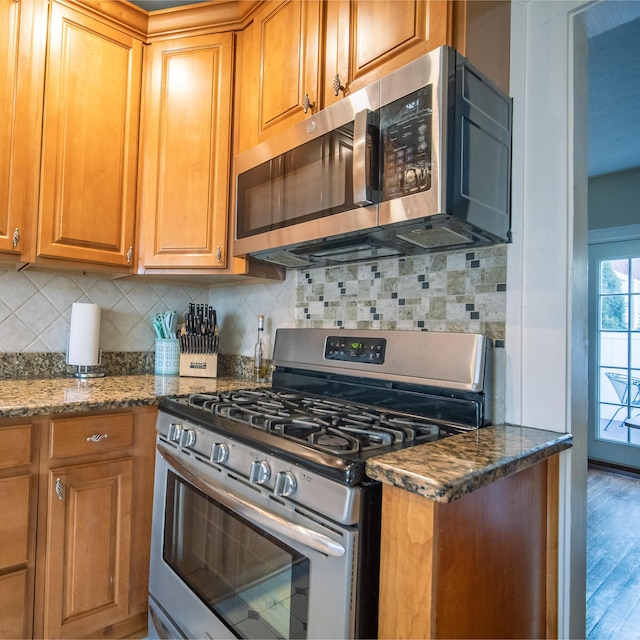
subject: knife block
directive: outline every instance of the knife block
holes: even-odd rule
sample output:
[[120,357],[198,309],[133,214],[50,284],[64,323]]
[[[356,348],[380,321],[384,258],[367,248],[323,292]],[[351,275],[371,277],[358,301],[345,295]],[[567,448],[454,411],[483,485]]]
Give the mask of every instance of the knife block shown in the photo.
[[218,353],[212,354],[204,353],[200,354],[194,353],[180,353],[180,360],[179,375],[183,377],[217,378],[217,369]]

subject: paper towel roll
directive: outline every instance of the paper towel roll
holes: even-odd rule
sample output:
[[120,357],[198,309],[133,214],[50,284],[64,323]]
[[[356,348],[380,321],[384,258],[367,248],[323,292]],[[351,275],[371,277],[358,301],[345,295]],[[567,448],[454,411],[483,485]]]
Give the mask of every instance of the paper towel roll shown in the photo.
[[90,366],[99,364],[99,350],[100,316],[101,310],[98,305],[89,303],[73,303],[71,313],[68,353],[68,364],[82,366]]

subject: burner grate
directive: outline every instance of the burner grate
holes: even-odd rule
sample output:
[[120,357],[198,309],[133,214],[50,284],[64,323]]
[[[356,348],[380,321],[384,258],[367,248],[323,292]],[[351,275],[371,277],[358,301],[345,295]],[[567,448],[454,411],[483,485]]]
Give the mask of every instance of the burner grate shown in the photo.
[[379,449],[431,441],[460,431],[420,417],[401,414],[347,401],[288,391],[269,389],[248,389],[238,391],[209,394],[193,394],[185,401],[191,406],[211,414],[258,429],[317,450],[326,451],[339,456],[346,456]]

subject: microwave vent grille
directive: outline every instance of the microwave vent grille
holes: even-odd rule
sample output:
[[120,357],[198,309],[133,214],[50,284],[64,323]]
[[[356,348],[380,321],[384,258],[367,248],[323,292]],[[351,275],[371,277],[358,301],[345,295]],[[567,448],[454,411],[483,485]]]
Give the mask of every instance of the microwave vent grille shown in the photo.
[[469,244],[474,242],[474,238],[470,234],[466,234],[459,231],[444,227],[434,228],[428,228],[414,229],[405,233],[396,235],[397,238],[424,249],[434,249],[440,247],[446,247],[458,244]]

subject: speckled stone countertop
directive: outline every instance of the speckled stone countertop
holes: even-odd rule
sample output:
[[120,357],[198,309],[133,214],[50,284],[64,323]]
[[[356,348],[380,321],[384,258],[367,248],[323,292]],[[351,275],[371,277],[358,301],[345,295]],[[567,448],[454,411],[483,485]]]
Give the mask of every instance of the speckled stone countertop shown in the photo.
[[[369,477],[407,490],[438,502],[449,502],[503,477],[524,469],[571,446],[573,437],[568,434],[509,425],[497,425],[368,459],[365,470]],[[237,377],[195,378],[143,374],[139,375],[116,375],[84,380],[70,377],[35,379],[0,379],[0,419],[88,411],[98,411],[157,404],[159,397],[201,392],[226,391],[257,386],[251,379]]]
[[257,385],[251,380],[236,378],[192,378],[173,376],[157,376],[150,374],[111,376],[83,380],[71,377],[63,378],[31,379],[4,379],[0,381],[0,418],[5,418],[87,411],[109,410],[137,406],[157,404],[158,399],[163,396],[212,391],[223,391],[244,388],[252,388]]
[[438,502],[450,502],[497,480],[517,472],[572,446],[571,434],[536,429],[506,424],[487,427],[471,432],[420,445],[373,458],[367,461],[366,470],[368,476]]

